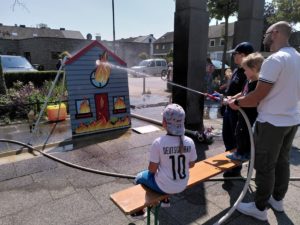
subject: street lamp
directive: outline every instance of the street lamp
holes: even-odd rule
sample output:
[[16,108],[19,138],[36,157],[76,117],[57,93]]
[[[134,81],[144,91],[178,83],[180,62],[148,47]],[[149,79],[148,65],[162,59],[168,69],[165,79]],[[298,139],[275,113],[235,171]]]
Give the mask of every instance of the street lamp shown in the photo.
[[113,23],[113,50],[115,54],[115,22],[114,7],[114,0],[112,0],[112,9]]

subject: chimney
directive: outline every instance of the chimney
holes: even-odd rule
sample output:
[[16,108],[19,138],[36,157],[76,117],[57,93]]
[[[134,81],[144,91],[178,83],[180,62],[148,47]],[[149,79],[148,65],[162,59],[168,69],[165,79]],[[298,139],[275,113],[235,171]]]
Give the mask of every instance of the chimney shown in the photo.
[[101,36],[95,36],[95,37],[97,41],[101,41]]

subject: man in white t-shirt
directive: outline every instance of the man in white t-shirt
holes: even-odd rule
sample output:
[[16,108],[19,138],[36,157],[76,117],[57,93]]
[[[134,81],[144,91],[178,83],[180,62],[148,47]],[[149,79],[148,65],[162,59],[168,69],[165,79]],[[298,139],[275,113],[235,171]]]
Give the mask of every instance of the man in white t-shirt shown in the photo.
[[[136,184],[142,184],[155,191],[162,194],[173,194],[181,192],[186,188],[189,177],[189,168],[193,167],[197,159],[197,155],[194,143],[192,139],[184,135],[185,131],[184,123],[185,121],[185,112],[181,106],[177,104],[170,104],[163,110],[163,127],[166,129],[167,133],[155,139],[152,144],[149,154],[149,162],[148,169],[137,174],[135,181]],[[131,215],[135,218],[141,218],[145,217],[145,211],[143,210]],[[168,198],[160,205],[165,207],[169,205]]]
[[230,107],[234,109],[241,107],[249,107],[258,106],[258,115],[254,133],[255,147],[255,158],[256,180],[257,190],[255,196],[255,202],[245,203],[240,203],[236,209],[242,213],[256,218],[263,221],[267,220],[267,206],[270,205],[275,211],[284,212],[283,199],[288,189],[290,173],[289,166],[289,155],[292,143],[300,123],[298,103],[300,99],[300,55],[295,49],[290,46],[288,41],[292,31],[291,27],[287,22],[281,21],[270,26],[265,33],[264,44],[273,54],[266,59],[263,64],[260,72],[259,79],[256,89],[248,95],[229,102]]

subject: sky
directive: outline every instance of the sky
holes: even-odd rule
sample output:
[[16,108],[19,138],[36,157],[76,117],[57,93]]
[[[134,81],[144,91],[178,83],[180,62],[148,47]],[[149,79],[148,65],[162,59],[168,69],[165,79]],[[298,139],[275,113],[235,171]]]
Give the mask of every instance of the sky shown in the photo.
[[[93,39],[97,36],[101,36],[102,40],[113,40],[112,0],[19,0],[24,6],[17,5],[13,8],[14,0],[0,0],[0,23],[10,26],[19,25],[26,25],[26,27],[35,27],[39,24],[42,23],[53,29],[65,28],[67,30],[73,30],[80,31],[85,38],[88,33],[92,34]],[[157,39],[167,32],[174,31],[174,24],[175,0],[114,0],[115,22],[115,39],[134,37],[152,34]]]
[[[80,31],[85,38],[88,33],[92,33],[93,39],[96,35],[100,35],[103,40],[113,40],[112,0],[19,0],[25,7],[17,5],[13,8],[13,4],[14,0],[0,0],[0,23],[11,26],[24,24],[28,27],[36,27],[37,24],[43,23],[53,29],[65,28],[67,30],[73,30]],[[174,30],[174,22],[175,0],[114,0],[115,16],[115,35],[116,39],[134,37],[144,35],[153,34],[155,38],[158,38],[167,32]]]

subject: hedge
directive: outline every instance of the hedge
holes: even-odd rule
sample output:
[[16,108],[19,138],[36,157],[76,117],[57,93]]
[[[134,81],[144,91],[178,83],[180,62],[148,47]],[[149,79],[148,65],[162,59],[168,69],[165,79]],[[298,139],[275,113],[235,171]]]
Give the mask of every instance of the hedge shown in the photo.
[[[34,85],[36,87],[41,87],[46,80],[54,80],[57,74],[57,71],[53,71],[55,70],[51,71],[38,71],[22,72],[4,73],[5,79],[6,87],[9,88],[13,87],[13,83],[20,81],[25,84],[27,84],[30,80]],[[63,71],[61,71],[60,78],[60,80],[63,76]]]

